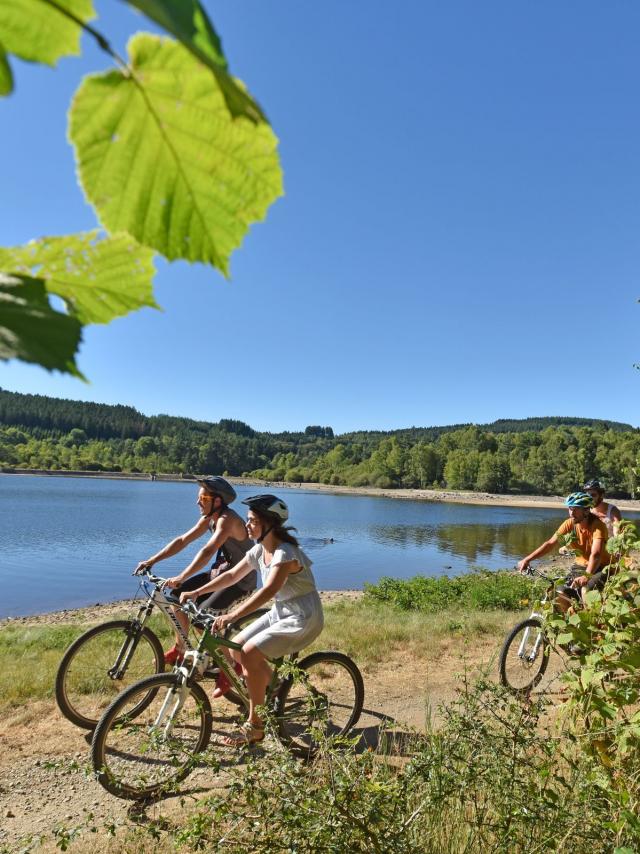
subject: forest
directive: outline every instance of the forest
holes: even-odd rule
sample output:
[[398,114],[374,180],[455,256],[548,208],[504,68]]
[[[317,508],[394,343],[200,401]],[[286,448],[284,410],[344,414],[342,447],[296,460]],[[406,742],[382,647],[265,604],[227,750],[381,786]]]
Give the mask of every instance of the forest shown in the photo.
[[183,475],[202,473],[249,476],[265,480],[388,488],[429,488],[506,493],[562,494],[573,490],[590,477],[602,477],[611,496],[634,496],[640,486],[640,430],[624,423],[584,418],[554,417],[499,420],[487,425],[468,424],[409,428],[390,431],[361,431],[335,435],[331,426],[309,425],[304,431],[276,433],[260,432],[241,421],[227,418],[209,422],[162,414],[149,417],[128,406],[91,403],[0,390],[0,467],[6,471],[21,469],[161,473]]

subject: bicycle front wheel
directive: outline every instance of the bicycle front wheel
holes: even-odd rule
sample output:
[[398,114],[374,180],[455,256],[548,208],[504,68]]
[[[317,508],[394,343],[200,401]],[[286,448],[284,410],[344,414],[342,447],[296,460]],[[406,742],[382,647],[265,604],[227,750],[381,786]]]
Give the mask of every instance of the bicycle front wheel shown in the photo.
[[[91,747],[91,758],[98,782],[111,794],[127,799],[146,799],[173,792],[177,784],[189,774],[197,760],[197,755],[207,747],[211,735],[212,723],[211,705],[202,687],[196,682],[184,685],[181,674],[167,673],[149,677],[129,687],[109,706],[96,727]],[[141,713],[138,706],[150,696],[151,700]]]
[[338,652],[327,651],[313,653],[297,663],[297,672],[293,677],[287,678],[278,691],[275,698],[275,708],[280,738],[293,749],[313,751],[323,739],[346,735],[357,722],[362,711],[364,700],[364,683],[357,665],[347,656]]
[[531,690],[540,682],[546,670],[548,664],[550,648],[544,633],[541,620],[537,618],[529,618],[516,625],[507,636],[500,653],[499,662],[500,681],[504,686],[517,693],[523,693]]
[[56,701],[63,715],[74,724],[85,729],[94,729],[107,707],[121,691],[141,678],[164,671],[163,647],[156,635],[147,627],[140,628],[133,620],[114,620],[90,629],[74,641],[64,654],[58,669],[55,686]]

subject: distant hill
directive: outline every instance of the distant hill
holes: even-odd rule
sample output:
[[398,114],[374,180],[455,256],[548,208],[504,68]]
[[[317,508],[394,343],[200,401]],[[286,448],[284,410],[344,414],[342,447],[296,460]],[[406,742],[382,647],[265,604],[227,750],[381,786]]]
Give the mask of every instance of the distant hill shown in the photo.
[[426,488],[431,487],[498,492],[560,493],[574,490],[588,477],[604,477],[610,492],[628,495],[639,487],[640,431],[628,424],[604,420],[562,416],[502,419],[484,425],[464,424],[406,428],[387,431],[354,431],[336,436],[330,426],[308,425],[304,431],[262,432],[239,420],[202,421],[165,414],[150,417],[129,406],[98,404],[0,390],[0,467],[12,468],[175,473],[248,474],[271,481],[321,482],[339,485]]

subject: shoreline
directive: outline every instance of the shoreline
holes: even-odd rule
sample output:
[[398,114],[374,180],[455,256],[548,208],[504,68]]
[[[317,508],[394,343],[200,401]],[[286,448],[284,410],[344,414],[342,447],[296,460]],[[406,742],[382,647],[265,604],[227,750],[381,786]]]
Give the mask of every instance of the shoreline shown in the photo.
[[[465,491],[399,488],[395,489],[385,489],[373,487],[353,487],[315,483],[298,483],[263,480],[253,478],[229,477],[230,483],[240,485],[253,485],[270,488],[283,488],[340,495],[376,497],[429,502],[508,507],[559,509],[563,508],[564,496],[553,496],[498,494]],[[148,474],[134,473],[78,471],[14,470],[1,469],[0,475],[90,478],[195,484],[195,479],[189,476],[179,475],[158,474],[153,477]],[[633,512],[640,513],[640,499],[611,499],[622,512]]]
[[[124,599],[111,602],[105,602],[54,611],[22,615],[0,617],[0,630],[11,625],[48,625],[78,623],[103,622],[127,612],[129,614],[136,611],[143,599]],[[351,601],[360,599],[365,591],[356,589],[345,589],[343,590],[320,590],[319,594],[324,605],[329,605],[341,601]]]

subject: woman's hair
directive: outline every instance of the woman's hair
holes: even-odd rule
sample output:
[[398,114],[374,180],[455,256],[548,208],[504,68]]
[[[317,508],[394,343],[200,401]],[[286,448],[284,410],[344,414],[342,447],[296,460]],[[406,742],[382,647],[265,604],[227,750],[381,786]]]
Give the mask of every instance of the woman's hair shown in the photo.
[[289,532],[298,530],[294,527],[290,526],[285,526],[279,521],[272,516],[260,513],[258,510],[253,509],[253,513],[259,518],[264,530],[270,529],[270,532],[279,540],[299,547],[299,541]]

